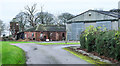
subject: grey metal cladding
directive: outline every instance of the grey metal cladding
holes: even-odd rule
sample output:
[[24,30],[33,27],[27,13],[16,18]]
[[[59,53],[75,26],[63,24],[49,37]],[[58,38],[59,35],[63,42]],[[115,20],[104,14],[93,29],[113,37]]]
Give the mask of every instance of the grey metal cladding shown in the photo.
[[67,24],[66,26],[67,36],[67,40],[72,40],[71,35],[72,37],[71,31],[72,33],[71,29],[71,27],[72,29],[71,24]]
[[67,40],[72,40],[71,33],[72,32],[67,32]]
[[72,36],[72,38],[71,36],[72,40],[78,40],[79,40],[79,38],[81,33],[84,29],[84,23],[83,22],[81,23],[72,23],[72,34],[71,32]]
[[111,30],[112,29],[112,25],[111,21],[103,21],[105,22],[101,21],[102,22],[96,22],[98,28],[100,26],[102,31],[103,30],[106,28],[107,30]]

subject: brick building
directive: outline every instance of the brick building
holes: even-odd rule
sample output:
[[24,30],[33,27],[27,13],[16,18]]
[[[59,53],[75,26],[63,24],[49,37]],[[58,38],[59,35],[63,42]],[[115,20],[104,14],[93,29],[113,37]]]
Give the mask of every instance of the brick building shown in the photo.
[[14,39],[15,37],[16,39],[16,36],[19,31],[19,23],[17,22],[10,22],[10,31]]
[[18,33],[17,35],[17,39],[27,39],[39,41],[46,41],[46,39],[51,40],[49,41],[54,41],[65,40],[66,34],[66,27],[62,25],[63,26],[51,25],[39,25],[39,26],[29,29],[23,32]]

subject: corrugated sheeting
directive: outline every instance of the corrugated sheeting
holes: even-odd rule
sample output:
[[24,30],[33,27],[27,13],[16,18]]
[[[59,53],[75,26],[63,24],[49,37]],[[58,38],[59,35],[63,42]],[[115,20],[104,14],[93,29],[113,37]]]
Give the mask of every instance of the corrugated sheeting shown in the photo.
[[111,21],[103,21],[99,22],[96,22],[98,28],[100,25],[102,31],[103,30],[106,28],[107,30],[111,30],[112,29],[112,25]]
[[66,27],[67,32],[66,30],[67,34],[67,38],[68,40],[72,40],[72,33],[71,35],[72,31],[71,28],[72,28],[71,24],[67,24]]
[[68,28],[66,29],[68,29],[67,34],[67,36],[68,40],[79,40],[80,39],[80,35],[83,30],[84,32],[84,23],[72,23],[71,25],[67,25]]
[[[83,22],[79,22],[81,23],[75,23],[67,24],[67,40],[80,40],[80,36],[81,34],[85,29],[85,23]],[[111,21],[102,21],[100,22],[96,22],[96,27],[97,27],[101,26],[101,30],[104,30],[106,27],[107,30],[111,30],[112,29],[112,25]]]

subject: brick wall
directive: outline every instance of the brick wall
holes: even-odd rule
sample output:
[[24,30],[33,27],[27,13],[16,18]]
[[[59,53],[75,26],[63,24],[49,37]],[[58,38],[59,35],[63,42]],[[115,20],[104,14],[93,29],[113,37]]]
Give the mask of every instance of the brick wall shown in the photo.
[[[37,41],[45,41],[45,35],[47,40],[48,39],[52,41],[58,41],[63,39],[63,33],[64,33],[64,37],[66,37],[66,32],[24,32],[25,33],[23,34],[27,36],[24,38],[28,39],[32,39],[31,40],[35,39]],[[42,39],[40,36],[42,33]],[[34,36],[31,35],[34,34]]]

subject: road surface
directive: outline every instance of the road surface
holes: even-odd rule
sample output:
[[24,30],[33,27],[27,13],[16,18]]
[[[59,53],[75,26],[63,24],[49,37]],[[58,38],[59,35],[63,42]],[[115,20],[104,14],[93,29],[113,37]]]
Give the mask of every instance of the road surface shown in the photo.
[[[75,56],[67,51],[63,49],[62,48],[70,46],[76,46],[76,45],[40,45],[32,43],[27,43],[23,44],[13,44],[23,49],[26,53],[26,55],[27,59],[26,64],[89,64],[89,63]],[[80,45],[77,45],[77,47],[78,46]]]

